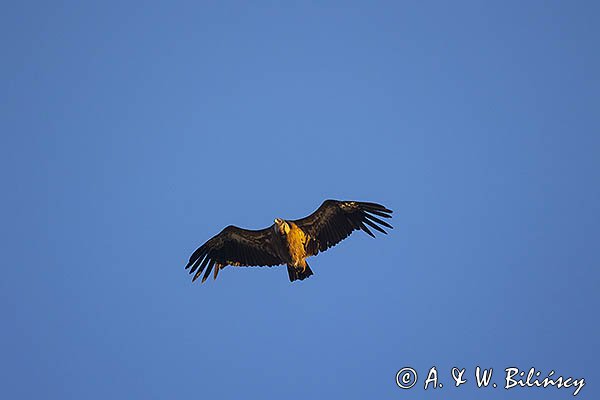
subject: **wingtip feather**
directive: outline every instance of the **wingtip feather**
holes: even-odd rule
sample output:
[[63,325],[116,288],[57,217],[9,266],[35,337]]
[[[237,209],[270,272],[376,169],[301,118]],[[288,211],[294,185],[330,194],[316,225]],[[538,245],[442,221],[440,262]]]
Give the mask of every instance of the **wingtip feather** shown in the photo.
[[211,260],[211,261],[207,267],[204,275],[202,279],[201,283],[204,283],[210,275],[210,274],[212,271],[212,269],[215,264],[215,260]]
[[365,218],[362,221],[374,229],[384,234],[387,234],[384,229],[380,227],[373,222]]
[[372,237],[375,238],[375,236],[362,221],[361,223],[360,221],[360,225],[361,229]]
[[367,218],[372,221],[379,224],[391,229],[393,229],[393,226],[385,221],[382,220],[368,213],[365,213],[366,218]]

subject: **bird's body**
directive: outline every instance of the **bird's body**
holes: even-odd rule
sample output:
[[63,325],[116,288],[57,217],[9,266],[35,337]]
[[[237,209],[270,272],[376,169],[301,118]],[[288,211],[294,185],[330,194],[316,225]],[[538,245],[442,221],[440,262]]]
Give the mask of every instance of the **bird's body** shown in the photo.
[[[287,263],[290,282],[298,279],[302,280],[313,274],[305,259],[309,256],[306,250],[310,238],[311,237],[307,234],[293,222],[281,221],[290,228],[286,230],[284,227],[284,235],[279,236],[283,246],[278,247],[282,249],[282,257]],[[275,221],[275,229],[277,229],[278,220]]]
[[313,274],[306,261],[307,257],[315,255],[335,245],[348,236],[355,230],[362,230],[374,237],[367,225],[381,232],[386,233],[379,225],[392,228],[392,226],[376,217],[390,218],[392,211],[376,203],[346,201],[326,200],[314,213],[303,219],[292,221],[275,218],[273,226],[260,230],[247,230],[233,226],[229,226],[205,243],[192,254],[186,268],[190,268],[190,273],[195,273],[193,280],[196,280],[206,268],[202,281],[206,280],[214,266],[214,278],[216,279],[219,270],[228,265],[237,266],[264,266],[287,265],[290,281],[303,280]]
[[289,229],[284,235],[280,237],[284,244],[283,248],[287,251],[284,251],[286,261],[294,266],[301,266],[307,256],[306,249],[305,247],[309,239],[309,235],[305,234],[295,223],[285,221],[289,225]]

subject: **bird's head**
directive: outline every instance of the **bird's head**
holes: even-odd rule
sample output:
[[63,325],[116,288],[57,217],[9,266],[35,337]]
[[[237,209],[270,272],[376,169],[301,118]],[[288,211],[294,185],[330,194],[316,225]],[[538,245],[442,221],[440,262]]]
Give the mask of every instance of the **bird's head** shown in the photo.
[[281,235],[286,235],[290,230],[289,224],[284,220],[277,217],[274,221],[274,228],[276,232],[277,233]]

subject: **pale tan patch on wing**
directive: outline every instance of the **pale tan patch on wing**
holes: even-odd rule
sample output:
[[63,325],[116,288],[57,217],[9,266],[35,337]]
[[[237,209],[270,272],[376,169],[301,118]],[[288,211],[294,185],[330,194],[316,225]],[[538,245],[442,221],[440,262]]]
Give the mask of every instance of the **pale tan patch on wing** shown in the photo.
[[217,263],[215,266],[213,278],[215,281],[217,277],[220,270],[221,269],[223,269],[226,265],[221,264]]
[[243,265],[239,262],[231,261],[226,261],[226,262],[223,266],[223,267],[229,265],[234,266],[238,267],[236,266],[241,266]]

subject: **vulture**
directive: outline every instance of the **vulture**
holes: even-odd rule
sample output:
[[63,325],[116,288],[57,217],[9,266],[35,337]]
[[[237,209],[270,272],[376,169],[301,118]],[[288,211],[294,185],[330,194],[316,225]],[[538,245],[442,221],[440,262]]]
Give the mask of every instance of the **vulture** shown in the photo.
[[206,280],[214,269],[214,279],[216,279],[219,271],[229,265],[238,267],[243,266],[269,266],[286,265],[290,282],[307,279],[313,272],[306,261],[307,257],[316,255],[334,246],[346,238],[354,231],[361,230],[375,238],[371,228],[384,234],[388,234],[382,227],[393,229],[391,225],[380,218],[391,218],[392,211],[380,204],[369,202],[327,200],[314,212],[305,218],[294,220],[274,219],[274,224],[267,228],[259,230],[243,229],[232,225],[228,226],[193,252],[185,268],[193,275],[192,283],[204,272],[202,283]]

